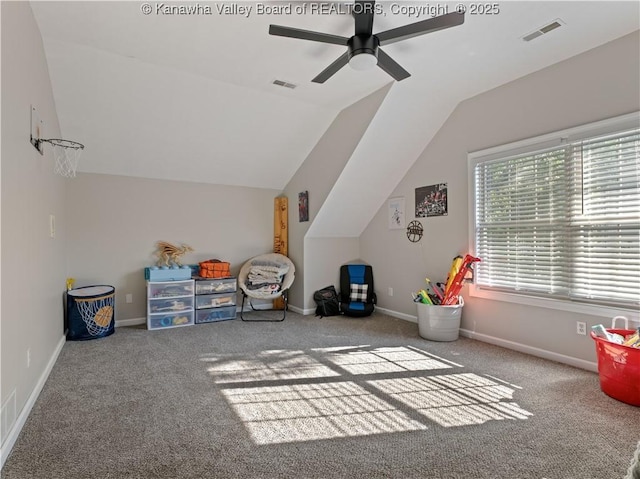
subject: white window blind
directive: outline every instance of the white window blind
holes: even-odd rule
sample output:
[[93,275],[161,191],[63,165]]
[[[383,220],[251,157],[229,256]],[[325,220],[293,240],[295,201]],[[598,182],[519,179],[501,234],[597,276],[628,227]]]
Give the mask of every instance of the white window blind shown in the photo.
[[640,304],[640,129],[633,129],[564,143],[559,145],[478,162],[475,167],[475,254],[483,260],[476,265],[476,286],[482,289],[493,289],[534,295],[627,306]]

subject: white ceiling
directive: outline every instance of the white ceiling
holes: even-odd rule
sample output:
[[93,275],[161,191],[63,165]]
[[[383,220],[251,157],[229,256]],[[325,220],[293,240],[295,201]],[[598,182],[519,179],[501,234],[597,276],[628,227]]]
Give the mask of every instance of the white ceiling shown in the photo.
[[[150,2],[152,14],[141,14],[141,2],[48,1],[31,3],[43,38],[63,137],[86,144],[79,171],[282,189],[340,110],[393,81],[380,69],[358,73],[347,66],[322,85],[309,81],[345,51],[342,47],[268,35],[269,23],[350,36],[354,20],[347,14],[258,15],[258,2]],[[394,84],[331,194],[328,203],[353,204],[353,214],[330,215],[330,210],[317,216],[313,230],[357,236],[452,111],[460,101],[640,29],[639,1],[552,1],[524,2],[502,1],[495,15],[467,15],[464,25],[390,45],[383,49],[413,75],[408,79]],[[429,2],[381,2],[385,12],[374,19],[374,32],[426,19],[391,13],[392,5],[425,5]],[[158,5],[210,6],[212,15],[167,15],[155,12]],[[566,25],[527,44],[520,38],[559,17]],[[250,16],[218,13],[220,7],[252,6]],[[320,2],[261,2],[268,6],[291,4],[294,9]],[[299,85],[294,91],[271,84],[275,78]],[[455,2],[430,3],[454,9]]]

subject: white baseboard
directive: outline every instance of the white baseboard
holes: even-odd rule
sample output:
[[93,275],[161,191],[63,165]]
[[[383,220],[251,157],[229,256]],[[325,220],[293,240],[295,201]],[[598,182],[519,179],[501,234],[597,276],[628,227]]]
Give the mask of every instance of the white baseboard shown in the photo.
[[144,317],[140,318],[133,318],[120,320],[116,320],[115,323],[115,327],[132,326],[141,325],[146,324],[146,319],[147,318]]
[[3,467],[35,403],[44,386],[59,355],[66,341],[66,337],[62,336],[47,364],[35,387],[29,396],[25,404],[8,434],[0,452],[0,469]]
[[582,369],[588,370],[593,372],[597,372],[597,363],[584,360],[554,352],[538,348],[492,336],[475,332],[460,328],[460,335],[473,339],[492,344],[545,359],[565,364]]
[[384,308],[381,308],[376,306],[375,311],[381,312],[390,316],[405,320],[410,322],[417,323],[418,321],[417,316],[407,315],[409,314],[402,313]]
[[[460,328],[460,335],[472,339],[492,344],[509,349],[539,357],[593,372],[597,372],[597,363],[580,359],[554,352],[538,348],[492,336],[475,332]],[[383,308],[376,307],[376,311],[414,323],[418,322],[417,316],[410,315]]]
[[[121,327],[142,325],[146,324],[146,317],[140,318],[134,318],[119,320],[115,320],[115,328]],[[314,314],[316,309],[304,309],[293,306],[289,304],[288,309],[299,314],[306,315]],[[255,304],[254,307],[257,310],[269,310],[273,308],[269,302],[264,304]],[[248,312],[252,310],[250,306],[245,305],[244,312]],[[241,308],[239,304],[236,309],[239,315]]]
[[300,308],[289,304],[288,308],[292,311],[302,315],[310,315],[315,314],[315,308],[307,309]]

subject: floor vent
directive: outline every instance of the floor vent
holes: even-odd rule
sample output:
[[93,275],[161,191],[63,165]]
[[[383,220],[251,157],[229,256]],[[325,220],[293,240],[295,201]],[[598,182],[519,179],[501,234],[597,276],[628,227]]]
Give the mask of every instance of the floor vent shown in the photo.
[[543,35],[564,25],[564,21],[557,19],[552,22],[522,37],[523,40],[528,42]]
[[295,89],[297,86],[297,85],[280,80],[274,80],[273,83],[275,85],[291,89]]
[[4,443],[4,442],[15,423],[16,419],[16,392],[14,389],[0,409],[0,444]]

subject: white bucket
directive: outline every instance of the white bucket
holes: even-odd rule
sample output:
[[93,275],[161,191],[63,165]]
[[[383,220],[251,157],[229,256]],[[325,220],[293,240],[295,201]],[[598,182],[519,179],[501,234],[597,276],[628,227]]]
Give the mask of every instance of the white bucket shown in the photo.
[[448,305],[444,306],[438,305],[430,305],[422,303],[417,303],[419,333],[422,338],[435,341],[454,341],[458,339],[462,309],[465,304],[461,296],[457,305]]

